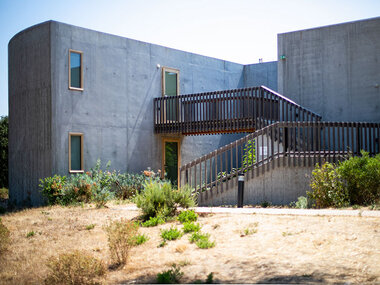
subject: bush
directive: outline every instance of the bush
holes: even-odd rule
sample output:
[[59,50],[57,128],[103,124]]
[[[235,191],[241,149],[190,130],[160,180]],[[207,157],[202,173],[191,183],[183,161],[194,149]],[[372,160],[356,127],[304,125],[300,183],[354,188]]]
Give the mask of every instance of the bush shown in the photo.
[[183,275],[183,272],[180,271],[180,267],[177,267],[174,263],[172,266],[172,269],[157,274],[157,283],[162,284],[174,284],[179,283]]
[[161,237],[162,237],[164,241],[171,240],[175,240],[181,237],[182,237],[183,234],[184,233],[176,228],[172,227],[168,230],[161,230]]
[[300,196],[296,202],[292,202],[291,201],[290,206],[298,209],[307,209],[308,207],[308,201],[307,197],[301,196]]
[[4,252],[5,252],[10,242],[10,233],[8,229],[2,222],[1,217],[0,220],[0,255]]
[[191,243],[193,243],[195,242],[198,247],[202,249],[204,249],[211,248],[215,246],[215,242],[211,242],[209,239],[210,235],[208,234],[203,234],[199,232],[196,232],[192,234],[189,239]]
[[46,285],[47,284],[96,284],[94,281],[95,278],[102,276],[106,273],[106,268],[103,262],[83,252],[79,251],[72,251],[74,252],[61,254],[57,257],[51,258],[48,260],[47,267],[49,268],[49,272],[48,276],[45,280]]
[[116,265],[122,265],[126,264],[130,249],[134,244],[138,231],[138,225],[131,221],[122,219],[119,221],[114,221],[109,224],[105,226],[105,230],[108,236],[108,243],[111,254],[111,258]]
[[165,223],[165,219],[159,216],[160,217],[150,217],[149,220],[146,221],[141,224],[144,227],[152,227],[156,226],[160,224],[164,224]]
[[132,244],[138,246],[136,245],[140,245],[144,243],[149,240],[148,236],[147,236],[144,234],[140,234],[136,236],[133,239]]
[[184,223],[183,224],[183,231],[184,233],[197,232],[201,229],[201,226],[198,224],[200,223],[194,224],[194,222],[186,222]]
[[351,157],[347,160],[341,163],[340,164],[337,170],[344,182],[344,184],[347,189],[351,204],[366,205],[370,205],[379,201],[380,201],[380,154],[370,158],[367,152],[361,151],[362,157]]
[[318,163],[312,173],[312,177],[310,186],[313,191],[311,192],[307,192],[308,197],[314,201],[317,208],[332,207],[343,207],[349,205],[349,196],[342,182],[341,177],[339,173],[335,168],[334,164],[327,162],[320,167],[319,167]]
[[159,216],[165,217],[174,216],[177,209],[177,207],[181,207],[186,208],[195,206],[195,198],[192,194],[191,188],[187,185],[177,190],[172,188],[172,185],[169,183],[162,183],[150,181],[149,182],[145,182],[144,191],[136,195],[135,200],[136,205],[143,211],[144,217],[146,219]]
[[199,215],[195,213],[194,210],[186,210],[188,211],[183,211],[179,214],[177,219],[182,223],[188,222],[197,221],[198,216]]
[[143,186],[146,179],[146,176],[142,174],[137,174],[126,173],[122,174],[119,174],[113,184],[113,188],[115,192],[116,197],[119,199],[123,199],[123,200],[132,198],[143,189]]
[[49,177],[42,179],[40,179],[40,182],[39,186],[41,190],[40,190],[42,194],[47,200],[48,204],[52,205],[57,203],[61,203],[62,199],[65,194],[65,190],[64,188],[66,184],[66,176],[64,176],[54,175],[53,177]]

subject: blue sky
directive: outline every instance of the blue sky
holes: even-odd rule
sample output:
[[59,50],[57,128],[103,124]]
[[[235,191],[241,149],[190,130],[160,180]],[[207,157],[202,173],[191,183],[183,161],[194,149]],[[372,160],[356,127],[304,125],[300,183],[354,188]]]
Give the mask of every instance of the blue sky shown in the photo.
[[8,99],[7,46],[10,39],[18,32],[28,27],[47,20],[54,20],[91,29],[201,54],[244,64],[255,63],[261,58],[265,61],[277,60],[277,34],[291,31],[380,16],[380,0],[238,0],[85,0],[0,0],[0,115],[8,115]]

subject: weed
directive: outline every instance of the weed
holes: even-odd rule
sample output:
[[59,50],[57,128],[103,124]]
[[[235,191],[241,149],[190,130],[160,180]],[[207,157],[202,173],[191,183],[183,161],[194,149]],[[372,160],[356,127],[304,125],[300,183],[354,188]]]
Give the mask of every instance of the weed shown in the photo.
[[272,205],[271,204],[269,201],[262,201],[264,202],[260,202],[262,203],[260,204],[262,208],[266,208]]
[[182,244],[180,245],[178,245],[175,249],[175,251],[179,253],[183,253],[185,250],[186,252],[187,246],[188,245]]
[[74,251],[70,253],[66,253],[62,254],[57,257],[50,258],[48,261],[47,266],[49,269],[49,273],[45,281],[46,284],[95,284],[94,279],[103,275],[106,273],[106,268],[103,262],[83,252],[78,251]]
[[182,267],[186,266],[191,265],[191,262],[189,260],[185,259],[186,260],[180,260],[182,261],[178,262],[178,265]]
[[87,231],[88,230],[91,230],[95,228],[96,224],[90,224],[85,227]]
[[10,242],[10,233],[8,229],[2,222],[1,218],[0,217],[0,256],[6,250]]
[[36,233],[33,231],[31,231],[27,233],[26,236],[28,238],[35,236]]
[[291,207],[299,209],[307,209],[308,207],[308,201],[307,197],[301,196],[300,196],[296,202],[291,202],[290,205]]
[[182,231],[177,229],[177,228],[172,227],[168,230],[161,230],[161,236],[165,241],[168,240],[175,240],[181,237],[182,237],[183,233]]
[[122,219],[119,221],[114,221],[104,227],[107,233],[108,237],[108,243],[111,254],[111,258],[116,265],[122,265],[126,264],[130,249],[133,244],[136,234],[137,236],[138,226],[134,222]]
[[159,243],[158,247],[163,247],[167,245],[167,241],[166,240],[162,240],[160,244]]
[[213,282],[213,272],[212,272],[208,274],[206,280],[203,282],[202,280],[198,280],[200,279],[194,281],[193,284],[212,284]]
[[136,236],[135,236],[133,241],[133,245],[140,245],[144,243],[149,240],[149,237],[144,234],[140,234]]
[[152,227],[156,226],[160,224],[164,224],[165,223],[165,219],[163,217],[159,216],[157,217],[150,217],[149,220],[146,221],[141,224],[144,227]]
[[183,224],[183,231],[184,233],[197,232],[201,229],[201,226],[198,224],[200,223],[194,224],[194,222],[186,222],[184,223]]
[[210,242],[209,237],[211,236],[208,234],[203,234],[199,232],[196,232],[192,234],[189,239],[191,243],[196,243],[196,244],[199,248],[204,249],[211,248],[215,246],[215,242]]
[[173,264],[171,269],[168,270],[157,274],[157,283],[162,284],[174,284],[179,283],[183,275],[183,273],[180,269],[180,267],[178,267],[174,264]]
[[183,211],[179,214],[177,218],[181,223],[192,222],[197,221],[198,217],[198,215],[193,211],[195,210],[186,210],[188,211]]

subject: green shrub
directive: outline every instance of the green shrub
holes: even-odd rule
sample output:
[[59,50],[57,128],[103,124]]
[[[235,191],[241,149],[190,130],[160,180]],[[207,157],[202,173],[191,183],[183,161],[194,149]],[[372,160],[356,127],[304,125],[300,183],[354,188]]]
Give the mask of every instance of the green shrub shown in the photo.
[[290,206],[298,209],[307,209],[308,207],[308,201],[307,197],[301,196],[300,196],[296,202],[292,202],[291,201]]
[[131,221],[122,219],[119,221],[113,221],[104,227],[105,231],[107,232],[108,238],[108,243],[111,255],[112,261],[117,265],[122,265],[126,264],[130,249],[134,244],[134,242],[138,233],[138,225]]
[[137,207],[141,208],[143,212],[145,219],[152,217],[162,216],[163,217],[174,216],[177,209],[177,207],[181,207],[186,208],[195,206],[195,198],[192,194],[191,188],[187,185],[177,190],[172,188],[172,185],[169,183],[162,183],[151,181],[145,183],[143,192],[136,194],[135,200]]
[[26,235],[27,239],[28,238],[35,236],[36,232],[35,234],[35,231],[29,231]]
[[88,230],[91,230],[95,228],[96,224],[90,224],[85,227],[87,231]]
[[180,267],[177,267],[174,263],[172,266],[172,269],[157,274],[157,283],[162,284],[174,284],[179,283],[183,275],[183,272],[180,271]]
[[133,238],[133,240],[132,244],[135,245],[140,245],[144,243],[149,240],[148,236],[147,236],[144,234],[141,235],[141,234],[138,235]]
[[315,169],[313,170],[312,175],[310,186],[313,191],[311,192],[307,192],[308,197],[314,201],[317,208],[332,207],[343,207],[349,205],[349,195],[342,182],[341,177],[339,173],[335,168],[334,164],[327,162],[321,165],[321,167],[317,164]]
[[123,200],[132,198],[138,193],[142,191],[144,183],[146,179],[146,176],[142,174],[122,173],[124,174],[119,174],[113,184],[113,188],[115,192],[116,197],[119,199],[123,199]]
[[9,197],[9,190],[6,188],[0,188],[0,199],[8,199]]
[[78,251],[74,251],[70,253],[65,253],[61,254],[57,257],[50,258],[47,263],[47,266],[49,270],[49,273],[45,281],[46,284],[96,284],[94,279],[104,275],[106,272],[106,268],[103,262],[89,255],[84,252]]
[[196,244],[199,248],[204,249],[211,248],[215,246],[215,242],[211,242],[209,239],[210,235],[208,234],[203,234],[199,232],[196,232],[192,234],[189,239],[191,243],[196,243]]
[[340,163],[337,170],[343,181],[348,193],[351,204],[366,205],[370,205],[379,201],[380,201],[380,154],[370,158],[367,152],[362,151],[360,157],[352,157]]
[[175,240],[181,237],[182,237],[183,233],[182,231],[177,229],[177,228],[172,227],[168,230],[161,230],[161,236],[164,241],[171,240]]
[[184,233],[197,232],[201,229],[201,226],[198,224],[200,223],[194,224],[194,222],[186,222],[184,223],[183,224],[183,231]]
[[165,219],[163,217],[159,216],[157,217],[150,217],[149,220],[146,221],[141,224],[144,227],[152,227],[156,226],[160,224],[164,224],[165,223]]
[[246,170],[243,171],[246,172],[251,169],[250,167],[256,160],[255,141],[253,138],[252,140],[248,140],[244,147],[243,151],[243,155],[242,168]]
[[195,213],[194,210],[186,210],[188,211],[183,211],[178,215],[177,219],[182,223],[188,222],[197,221],[198,217],[198,214]]
[[10,242],[10,233],[7,227],[2,223],[2,219],[0,217],[0,256],[6,250]]
[[47,200],[47,202],[51,205],[58,203],[60,203],[62,199],[65,194],[65,190],[64,188],[66,184],[67,180],[66,176],[63,176],[55,175],[52,177],[47,177],[43,179],[40,179],[40,185],[39,183],[40,190],[42,194]]

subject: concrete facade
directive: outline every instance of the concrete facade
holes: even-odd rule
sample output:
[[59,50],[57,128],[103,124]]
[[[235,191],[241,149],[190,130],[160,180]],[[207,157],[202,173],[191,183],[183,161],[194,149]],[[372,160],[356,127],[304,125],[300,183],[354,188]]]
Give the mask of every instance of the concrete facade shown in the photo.
[[[380,17],[376,18],[293,32],[278,35],[278,92],[295,101],[301,105],[321,115],[324,121],[347,121],[380,122]],[[286,59],[281,59],[282,55]]]
[[[256,205],[265,202],[269,202],[273,205],[287,205],[292,202],[297,200],[298,196],[306,196],[306,192],[311,190],[309,186],[312,171],[315,167],[305,166],[294,166],[293,160],[288,161],[287,157],[284,164],[283,158],[277,158],[271,162],[277,164],[280,159],[279,165],[272,169],[271,165],[265,164],[254,170],[256,176],[252,179],[249,173],[245,174],[244,193],[244,205]],[[224,191],[217,192],[215,189],[201,193],[199,199],[199,206],[212,206],[233,205],[237,205],[237,179],[236,176],[233,180],[224,185]],[[304,165],[302,161],[297,165]]]
[[[34,205],[42,204],[42,198],[38,191],[38,179],[56,174],[68,175],[69,164],[68,157],[69,132],[83,133],[84,153],[84,170],[93,167],[99,157],[103,163],[111,160],[111,168],[123,171],[139,172],[149,167],[160,170],[162,158],[162,140],[165,136],[153,134],[153,98],[162,96],[161,68],[156,66],[174,68],[180,70],[180,94],[240,88],[253,84],[257,85],[266,84],[272,89],[276,88],[277,71],[274,62],[251,65],[247,68],[243,65],[112,35],[51,21],[31,27],[14,36],[9,43],[9,78],[10,158],[10,197],[16,204],[27,203]],[[200,156],[241,137],[241,135],[232,135],[181,136],[181,165]],[[84,91],[69,90],[68,85],[69,68],[68,64],[69,49],[83,51]],[[264,69],[266,74],[259,75]]]

